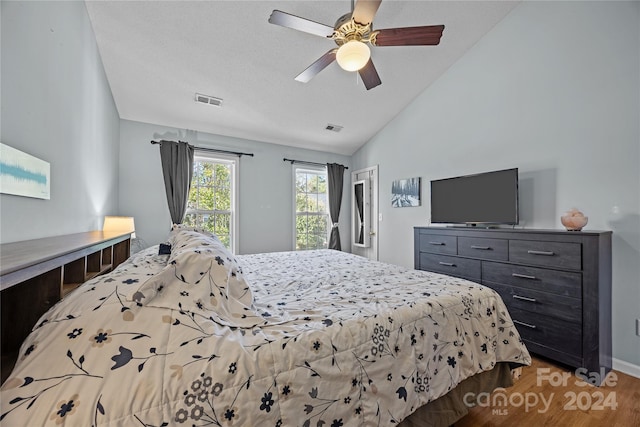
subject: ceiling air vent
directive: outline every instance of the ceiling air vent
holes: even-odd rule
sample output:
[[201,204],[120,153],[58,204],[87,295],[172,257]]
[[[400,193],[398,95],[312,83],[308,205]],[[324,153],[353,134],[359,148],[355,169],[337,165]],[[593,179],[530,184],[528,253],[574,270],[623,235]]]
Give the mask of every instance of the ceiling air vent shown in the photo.
[[198,102],[215,106],[220,107],[222,104],[222,99],[206,95],[196,93],[195,96],[195,101]]
[[328,124],[325,129],[331,131],[336,132],[340,132],[343,128],[343,126],[336,125],[330,124]]

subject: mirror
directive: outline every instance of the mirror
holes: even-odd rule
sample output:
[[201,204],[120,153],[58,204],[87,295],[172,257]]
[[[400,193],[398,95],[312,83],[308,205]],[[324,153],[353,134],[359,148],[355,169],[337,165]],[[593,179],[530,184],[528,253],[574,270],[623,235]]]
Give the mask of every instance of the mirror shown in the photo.
[[370,203],[369,198],[369,182],[365,180],[353,182],[352,187],[352,233],[352,244],[361,247],[369,247],[370,243],[369,232],[370,227],[369,208]]

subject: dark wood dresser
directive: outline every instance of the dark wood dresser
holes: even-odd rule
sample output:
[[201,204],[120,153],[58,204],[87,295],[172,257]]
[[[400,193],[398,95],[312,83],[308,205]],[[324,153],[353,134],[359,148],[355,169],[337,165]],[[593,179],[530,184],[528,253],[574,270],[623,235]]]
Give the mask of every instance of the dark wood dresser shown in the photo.
[[423,227],[414,227],[415,268],[468,279],[493,288],[501,295],[522,338],[530,351],[576,368],[585,368],[591,373],[608,372],[611,368],[611,231],[590,231],[574,232],[550,230],[494,229]]
[[11,243],[0,244],[0,297],[1,321],[0,325],[1,357],[1,378],[3,383],[12,370],[22,343],[38,320],[47,310],[84,282],[98,275],[111,271],[130,256],[130,233],[107,233],[100,231],[87,232]]

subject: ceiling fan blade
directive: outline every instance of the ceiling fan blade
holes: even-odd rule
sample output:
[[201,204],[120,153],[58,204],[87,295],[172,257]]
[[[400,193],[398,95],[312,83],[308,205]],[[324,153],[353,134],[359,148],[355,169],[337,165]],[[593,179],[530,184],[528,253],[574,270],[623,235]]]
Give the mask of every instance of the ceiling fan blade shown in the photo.
[[270,16],[268,22],[277,25],[290,28],[312,34],[324,37],[328,37],[332,35],[334,31],[333,27],[319,23],[303,18],[283,12],[279,10],[274,10]]
[[352,16],[355,22],[364,25],[370,24],[373,20],[382,0],[357,0],[355,4],[354,9]]
[[403,46],[426,45],[439,45],[445,25],[437,25],[435,26],[424,26],[386,29],[378,30],[374,40],[371,43],[376,46]]
[[301,73],[295,77],[295,80],[301,82],[305,83],[309,81],[316,75],[330,64],[335,61],[336,56],[337,48],[334,48],[326,53],[317,60]]
[[376,69],[371,59],[370,58],[366,65],[361,69],[358,72],[363,81],[364,84],[367,90],[369,90],[381,84],[381,81],[378,74]]

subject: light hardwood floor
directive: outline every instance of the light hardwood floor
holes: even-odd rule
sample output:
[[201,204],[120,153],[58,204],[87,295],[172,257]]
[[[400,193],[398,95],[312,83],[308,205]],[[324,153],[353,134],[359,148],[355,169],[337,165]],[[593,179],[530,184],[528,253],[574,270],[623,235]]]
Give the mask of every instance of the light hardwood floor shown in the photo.
[[[453,425],[457,427],[530,426],[589,427],[640,427],[640,379],[615,371],[609,374],[606,384],[600,387],[586,385],[577,378],[572,370],[555,365],[545,360],[534,358],[531,366],[523,369],[522,375],[515,385],[503,392],[499,391],[493,393],[489,401],[471,409],[469,414]],[[490,401],[499,394],[506,396],[506,406],[499,401]],[[566,376],[564,381],[560,378]]]

